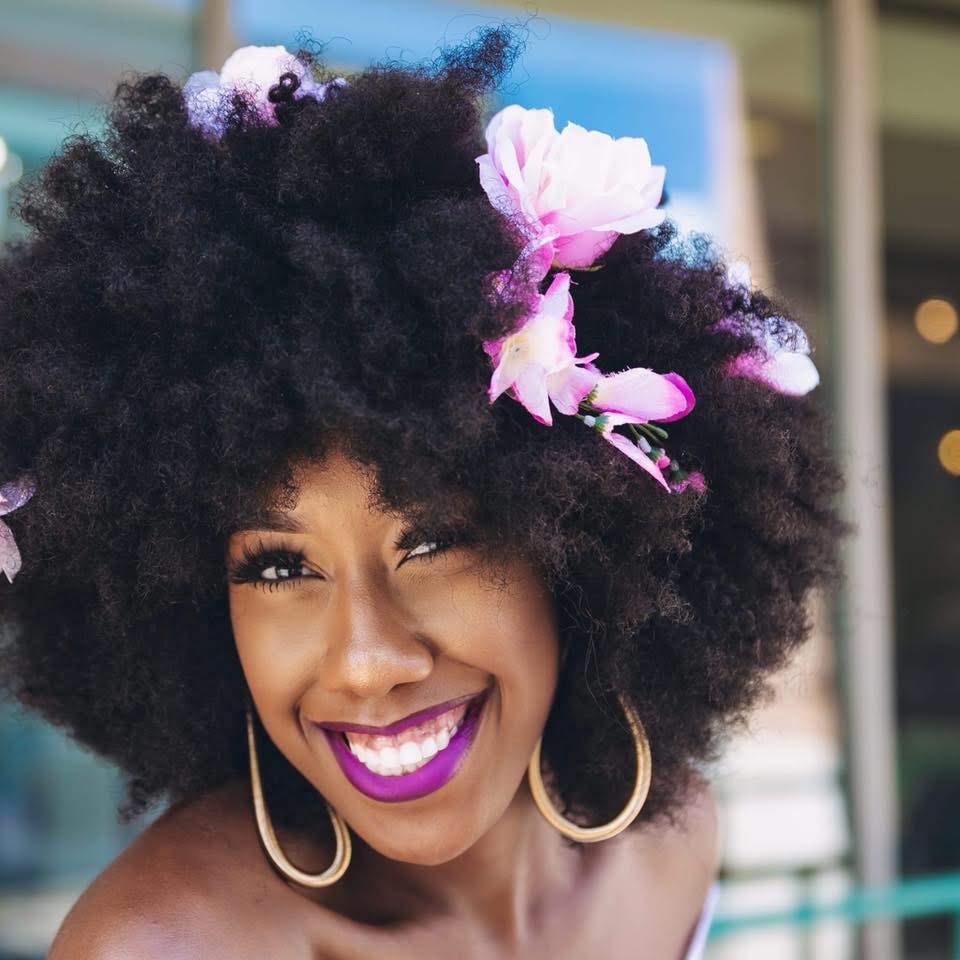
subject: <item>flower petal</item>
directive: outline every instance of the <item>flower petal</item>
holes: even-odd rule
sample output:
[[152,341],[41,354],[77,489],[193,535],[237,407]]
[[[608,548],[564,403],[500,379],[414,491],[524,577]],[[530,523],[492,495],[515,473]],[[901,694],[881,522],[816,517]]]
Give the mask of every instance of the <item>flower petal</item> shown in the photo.
[[686,416],[695,406],[695,397],[691,389],[688,384],[682,376],[674,372],[663,374],[664,378],[671,381],[683,394],[686,399],[686,406],[679,412],[671,416],[663,417],[659,417],[659,422],[671,422]]
[[630,439],[620,434],[615,433],[611,430],[607,430],[602,433],[604,438],[637,463],[660,483],[666,490],[670,489],[661,471],[651,459]]
[[534,363],[529,363],[521,371],[514,384],[514,389],[516,397],[537,420],[547,425],[552,425],[552,420],[549,403],[546,380],[546,373],[543,367]]
[[503,216],[510,216],[518,207],[515,195],[509,188],[488,154],[484,154],[476,158],[479,170],[480,183],[491,203]]
[[705,480],[703,474],[699,471],[694,471],[686,475],[682,480],[670,482],[669,485],[671,490],[676,493],[681,493],[688,485],[702,493],[706,488]]
[[0,486],[0,515],[11,513],[26,503],[36,492],[36,483],[32,476],[28,473]]
[[782,393],[790,395],[804,395],[819,384],[819,372],[808,355],[789,351],[780,351],[769,357],[762,350],[756,349],[736,356],[728,363],[727,372],[734,375],[744,376],[761,381]]
[[12,532],[5,522],[0,519],[0,570],[7,575],[7,579],[11,583],[21,567],[21,556]]
[[617,231],[603,231],[586,230],[569,236],[559,236],[555,243],[554,263],[559,267],[576,269],[591,266],[611,247],[619,235]]
[[779,351],[762,368],[764,379],[782,393],[793,395],[804,395],[817,386],[820,381],[818,370],[808,355],[789,351]]
[[650,420],[657,421],[675,419],[689,411],[692,393],[682,378],[674,373],[673,378],[659,374],[648,368],[632,368],[621,372],[604,376],[597,383],[594,404],[603,410],[628,414],[641,422]]
[[525,364],[525,360],[518,352],[508,350],[500,352],[497,363],[492,375],[488,389],[488,396],[491,403],[495,401],[502,393],[515,383]]
[[572,363],[568,367],[552,373],[547,376],[548,394],[555,407],[563,414],[570,415],[577,413],[580,403],[593,388],[597,380],[597,374]]
[[539,307],[524,325],[520,334],[524,342],[524,354],[528,362],[535,362],[542,366],[547,374],[564,368],[573,360],[576,352],[575,329],[572,322],[573,310],[573,300],[569,293],[570,277],[568,273],[557,273],[545,294],[540,297]]

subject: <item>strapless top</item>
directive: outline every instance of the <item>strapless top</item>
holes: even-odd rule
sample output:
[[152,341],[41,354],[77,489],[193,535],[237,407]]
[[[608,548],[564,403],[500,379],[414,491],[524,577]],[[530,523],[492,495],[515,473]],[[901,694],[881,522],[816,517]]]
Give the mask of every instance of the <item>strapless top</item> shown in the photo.
[[702,960],[710,926],[712,921],[719,890],[719,881],[714,881],[709,890],[684,960]]

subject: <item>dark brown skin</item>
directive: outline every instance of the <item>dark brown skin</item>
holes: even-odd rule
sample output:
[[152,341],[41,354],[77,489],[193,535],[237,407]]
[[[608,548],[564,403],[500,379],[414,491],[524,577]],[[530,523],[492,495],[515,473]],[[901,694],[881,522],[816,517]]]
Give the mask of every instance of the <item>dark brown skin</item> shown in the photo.
[[[526,777],[527,764],[547,718],[557,682],[559,644],[551,597],[535,568],[507,559],[508,587],[497,587],[479,575],[470,544],[430,552],[428,545],[397,551],[392,544],[403,523],[368,506],[368,476],[350,460],[336,453],[321,467],[309,467],[293,516],[305,533],[243,531],[230,538],[228,558],[239,559],[243,546],[301,551],[306,559],[297,570],[261,569],[262,579],[290,578],[273,590],[254,583],[229,583],[230,612],[237,648],[258,715],[275,745],[348,822],[353,840],[352,864],[337,884],[312,892],[278,876],[259,846],[248,786],[234,781],[193,804],[173,806],[139,837],[88,887],[62,926],[49,958],[177,957],[244,958],[409,958],[602,957],[681,960],[718,866],[718,830],[713,796],[706,784],[691,798],[677,827],[650,827],[570,850],[533,804]],[[442,788],[416,800],[389,804],[368,798],[347,780],[322,733],[311,728],[310,719],[382,725],[437,703],[487,688],[492,687],[486,715],[462,767]],[[276,829],[287,858],[309,872],[321,872],[333,858],[328,822],[311,837]]]

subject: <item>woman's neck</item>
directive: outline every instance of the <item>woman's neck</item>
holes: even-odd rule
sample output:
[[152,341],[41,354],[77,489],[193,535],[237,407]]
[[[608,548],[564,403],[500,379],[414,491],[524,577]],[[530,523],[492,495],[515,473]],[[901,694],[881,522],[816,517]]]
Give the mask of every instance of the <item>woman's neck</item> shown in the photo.
[[[443,863],[432,865],[415,864],[384,857],[352,832],[353,851],[350,866],[342,879],[316,897],[334,910],[359,921],[380,925],[453,920],[475,926],[490,940],[514,948],[529,940],[538,925],[538,917],[548,912],[551,903],[574,894],[600,857],[614,853],[614,843],[571,846],[538,813],[525,778],[501,819],[469,848]],[[279,838],[291,859],[304,855],[303,841],[287,835]],[[323,864],[322,854],[312,854],[308,860]]]

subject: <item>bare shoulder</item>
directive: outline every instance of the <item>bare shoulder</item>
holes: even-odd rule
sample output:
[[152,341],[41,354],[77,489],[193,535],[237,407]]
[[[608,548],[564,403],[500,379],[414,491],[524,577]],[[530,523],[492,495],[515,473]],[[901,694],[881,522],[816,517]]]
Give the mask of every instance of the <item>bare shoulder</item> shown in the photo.
[[721,841],[717,803],[713,789],[708,781],[701,779],[696,783],[675,822],[650,824],[633,836],[635,855],[632,859],[634,890],[642,895],[650,919],[656,918],[656,927],[665,940],[656,955],[676,955],[680,944],[688,939],[702,912],[708,892],[719,871],[721,858]]
[[298,902],[284,882],[264,868],[255,839],[238,821],[228,801],[233,789],[227,787],[187,806],[170,808],[148,827],[89,884],[65,918],[50,950],[47,960],[116,960],[133,958],[170,960],[229,957],[233,960],[267,956],[310,957],[308,931],[299,920]]
[[681,832],[680,839],[686,842],[693,858],[702,865],[711,884],[720,869],[722,850],[719,816],[714,789],[708,780],[701,779],[698,786],[685,810],[684,828]]

